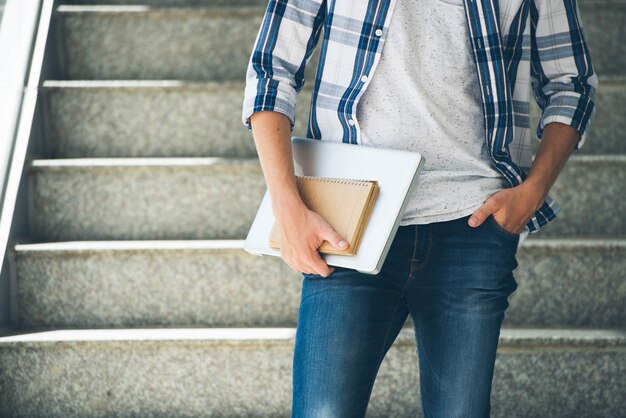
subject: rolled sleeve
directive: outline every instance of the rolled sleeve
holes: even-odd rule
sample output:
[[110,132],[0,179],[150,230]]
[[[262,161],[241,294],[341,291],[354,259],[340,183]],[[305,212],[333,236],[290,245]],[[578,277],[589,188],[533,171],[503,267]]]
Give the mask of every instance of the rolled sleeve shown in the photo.
[[551,1],[543,0],[535,0],[531,4],[531,79],[535,98],[541,110],[541,114],[536,133],[538,141],[542,139],[545,126],[553,122],[566,124],[576,129],[580,137],[574,149],[578,150],[585,144],[595,107],[594,99],[599,83],[584,36],[576,0]]
[[243,125],[251,131],[250,116],[257,111],[274,111],[284,114],[289,118],[292,132],[295,124],[295,112],[297,97],[304,85],[304,71],[318,42],[326,15],[326,0],[270,0],[267,7],[255,41],[247,68],[241,119]]
[[542,114],[537,127],[537,136],[538,140],[542,139],[544,129],[546,125],[552,122],[557,122],[569,125],[576,129],[580,136],[575,148],[577,150],[581,148],[586,141],[588,131],[595,108],[595,103],[593,99],[587,95],[583,95],[572,92],[560,92],[551,96],[548,103],[543,110]]
[[295,121],[295,113],[297,94],[296,89],[287,82],[283,82],[279,80],[270,78],[257,78],[256,83],[250,82],[246,84],[242,113],[242,122],[250,131],[252,128],[249,119],[252,114],[258,111],[274,111],[282,113],[288,117],[291,123],[291,131],[293,132]]

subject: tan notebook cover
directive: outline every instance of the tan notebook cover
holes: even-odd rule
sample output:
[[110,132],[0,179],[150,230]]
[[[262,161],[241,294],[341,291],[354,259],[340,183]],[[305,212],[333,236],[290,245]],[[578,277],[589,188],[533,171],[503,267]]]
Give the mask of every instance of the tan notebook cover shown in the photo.
[[[346,250],[336,249],[330,242],[324,241],[318,249],[319,253],[346,255],[352,255],[356,254],[379,191],[378,181],[374,180],[358,180],[337,178],[296,175],[297,184],[300,195],[307,207],[317,213],[323,218],[341,235],[350,243]],[[269,237],[269,246],[275,249],[280,249],[280,235],[278,225],[275,221]]]

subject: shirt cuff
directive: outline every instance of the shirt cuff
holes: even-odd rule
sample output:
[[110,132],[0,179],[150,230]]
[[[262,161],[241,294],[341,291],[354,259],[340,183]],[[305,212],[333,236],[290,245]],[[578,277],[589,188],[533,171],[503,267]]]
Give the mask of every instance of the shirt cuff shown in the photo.
[[581,136],[574,149],[580,149],[586,141],[587,134],[591,118],[594,112],[595,104],[593,100],[590,96],[572,92],[562,92],[556,94],[551,97],[549,103],[546,107],[543,112],[537,128],[537,138],[541,140],[545,126],[552,122],[558,122],[569,125],[576,129]]
[[285,81],[269,78],[256,78],[256,82],[248,81],[246,85],[242,113],[242,123],[248,130],[252,129],[249,119],[252,114],[258,111],[272,110],[284,114],[289,118],[292,132],[295,124],[295,110],[297,95],[295,88]]
[[530,231],[527,225],[525,225],[523,230],[522,231],[519,235],[518,245],[518,249],[521,247],[528,236],[530,232]]

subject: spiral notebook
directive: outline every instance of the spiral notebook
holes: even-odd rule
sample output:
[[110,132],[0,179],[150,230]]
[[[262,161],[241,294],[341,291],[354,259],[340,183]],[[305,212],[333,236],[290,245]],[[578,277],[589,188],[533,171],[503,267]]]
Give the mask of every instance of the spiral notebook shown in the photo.
[[[328,207],[333,208],[333,213],[327,216],[331,221],[326,220],[332,225],[335,213],[350,213],[348,225],[354,223],[360,226],[354,236],[350,235],[353,251],[353,255],[342,253],[325,253],[324,250],[339,250],[329,247],[330,243],[324,243],[322,251],[317,251],[328,266],[351,268],[363,273],[376,274],[381,270],[409,201],[416,188],[419,175],[424,163],[424,157],[417,152],[386,148],[380,148],[358,144],[331,141],[292,136],[291,140],[295,176],[338,179],[338,187],[351,186],[351,181],[376,181],[377,191],[370,189],[369,193],[376,193],[375,199],[371,194],[358,193],[363,202],[368,201],[372,207],[357,205],[350,209],[353,202],[341,193],[333,194]],[[276,221],[273,211],[271,196],[267,188],[247,235],[243,247],[246,252],[257,255],[281,257],[281,250],[270,246],[270,236],[276,233],[275,227]],[[342,229],[343,216],[338,216],[342,222],[337,223],[337,228],[346,231],[351,229]],[[308,202],[314,206],[316,202]]]
[[[349,246],[343,250],[335,247],[328,241],[324,241],[318,249],[319,253],[348,255],[353,256],[357,253],[360,243],[378,194],[379,187],[377,180],[365,180],[309,176],[295,176],[299,193],[306,206],[318,214],[325,220],[343,237],[348,241]],[[274,222],[269,239],[270,248],[280,249],[280,234],[278,223]]]

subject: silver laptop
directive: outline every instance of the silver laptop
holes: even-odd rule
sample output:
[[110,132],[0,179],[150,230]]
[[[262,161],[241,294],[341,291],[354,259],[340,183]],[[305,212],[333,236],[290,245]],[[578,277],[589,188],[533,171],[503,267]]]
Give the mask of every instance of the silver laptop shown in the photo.
[[[356,255],[319,254],[328,266],[351,268],[366,274],[376,274],[380,272],[410,198],[417,184],[418,178],[424,163],[424,158],[420,153],[415,152],[320,140],[294,136],[291,140],[295,174],[302,175],[354,179],[377,180],[380,188],[379,193]],[[270,247],[268,242],[271,229],[275,221],[269,192],[267,188],[244,244],[244,249],[251,254],[281,257],[280,251]]]

